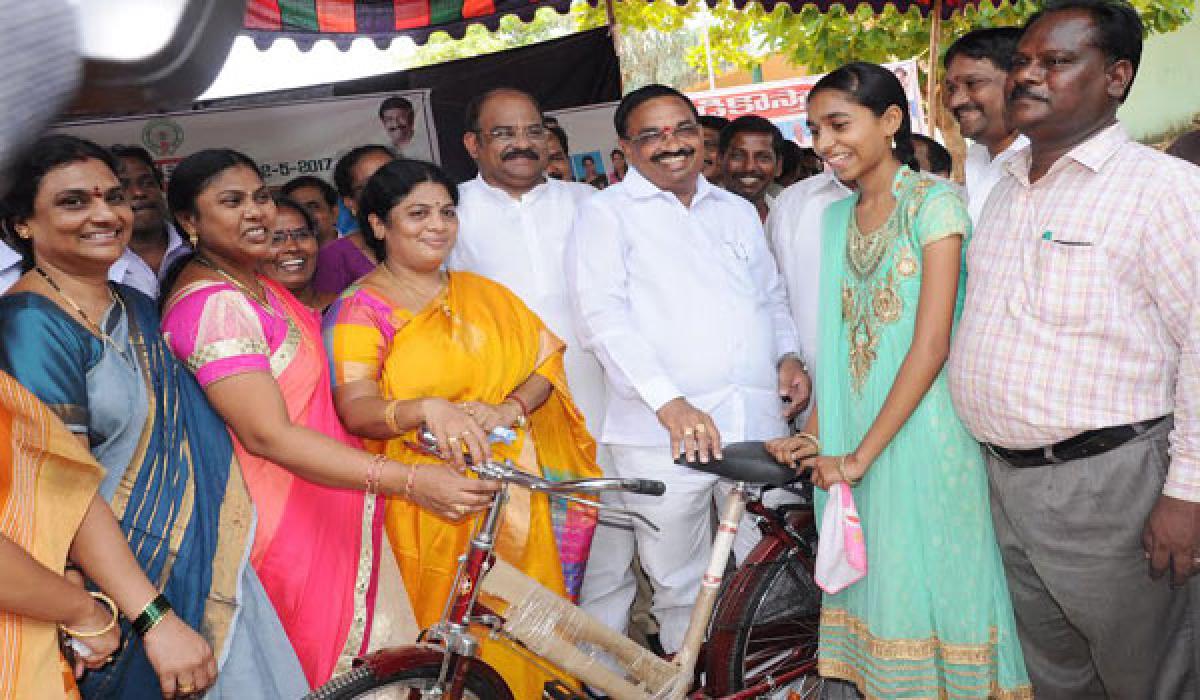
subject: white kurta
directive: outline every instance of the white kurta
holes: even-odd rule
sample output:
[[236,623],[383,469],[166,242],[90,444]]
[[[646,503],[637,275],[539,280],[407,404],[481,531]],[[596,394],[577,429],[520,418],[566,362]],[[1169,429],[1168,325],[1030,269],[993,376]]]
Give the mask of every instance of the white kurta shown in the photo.
[[[748,202],[701,179],[689,208],[631,168],[624,180],[589,199],[578,212],[567,255],[567,275],[578,327],[585,343],[596,352],[604,368],[607,394],[602,441],[609,443],[616,476],[660,479],[668,485],[662,497],[623,495],[619,500],[660,527],[657,533],[639,525],[633,531],[641,560],[654,589],[652,606],[665,650],[679,649],[711,549],[713,495],[727,488],[716,477],[672,463],[668,434],[654,414],[665,402],[680,396],[712,416],[724,442],[777,437],[785,433],[776,366],[783,354],[797,351],[796,331],[787,307],[783,285],[767,246],[756,209]],[[597,533],[603,556],[594,547],[580,600],[584,608],[616,629],[624,628],[634,590],[627,568],[632,542],[613,529],[600,528]]]
[[582,183],[570,183],[549,179],[517,200],[478,177],[460,186],[458,241],[446,262],[447,269],[474,272],[506,286],[537,314],[550,330],[567,345],[564,362],[569,388],[593,435],[599,436],[604,405],[603,374],[595,356],[581,347],[570,310],[564,273],[564,252],[579,204],[596,193],[597,189]]
[[787,187],[778,197],[766,223],[769,244],[786,285],[790,311],[798,329],[802,354],[809,367],[810,374],[814,373],[817,362],[819,289],[822,223],[824,212],[828,205],[850,195],[852,191],[829,172],[822,172]]

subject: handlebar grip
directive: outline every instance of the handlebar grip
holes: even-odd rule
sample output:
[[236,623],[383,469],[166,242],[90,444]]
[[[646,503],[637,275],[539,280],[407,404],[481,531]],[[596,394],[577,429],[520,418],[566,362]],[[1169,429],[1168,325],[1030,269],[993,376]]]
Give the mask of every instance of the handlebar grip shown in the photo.
[[626,491],[631,493],[652,496],[661,496],[665,493],[666,489],[664,482],[658,480],[638,479],[629,479],[625,481]]

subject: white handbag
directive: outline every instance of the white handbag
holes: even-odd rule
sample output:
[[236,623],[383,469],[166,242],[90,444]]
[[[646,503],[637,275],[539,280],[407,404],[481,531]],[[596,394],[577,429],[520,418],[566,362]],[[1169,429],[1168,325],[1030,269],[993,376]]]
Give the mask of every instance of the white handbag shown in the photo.
[[823,514],[815,568],[815,581],[822,590],[830,594],[838,593],[862,578],[867,573],[867,560],[865,543],[860,520],[849,485],[844,482],[838,482],[831,487]]

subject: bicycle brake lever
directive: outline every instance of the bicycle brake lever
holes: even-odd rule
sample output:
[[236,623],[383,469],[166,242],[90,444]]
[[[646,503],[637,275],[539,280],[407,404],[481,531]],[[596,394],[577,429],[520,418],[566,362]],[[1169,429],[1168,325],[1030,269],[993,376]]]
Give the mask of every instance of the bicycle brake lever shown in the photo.
[[570,496],[558,494],[548,494],[552,497],[565,499],[583,503],[596,509],[602,511],[622,515],[630,519],[639,521],[654,532],[659,532],[660,528],[642,514],[619,507],[604,503],[588,501]]

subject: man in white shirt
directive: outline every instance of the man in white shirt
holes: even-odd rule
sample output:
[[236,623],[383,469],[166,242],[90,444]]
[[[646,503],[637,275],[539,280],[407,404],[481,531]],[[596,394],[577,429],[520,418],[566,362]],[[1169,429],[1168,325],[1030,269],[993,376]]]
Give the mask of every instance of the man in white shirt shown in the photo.
[[[608,394],[601,440],[609,445],[614,470],[619,476],[659,479],[668,485],[664,497],[626,495],[622,501],[660,527],[658,533],[639,525],[634,528],[639,556],[654,589],[652,608],[660,624],[661,645],[670,653],[680,646],[711,547],[711,515],[716,477],[672,463],[677,454],[702,463],[720,455],[722,442],[775,438],[786,433],[786,417],[806,405],[811,387],[798,356],[797,334],[787,308],[785,293],[753,206],[701,178],[704,145],[695,107],[684,95],[664,85],[648,85],[625,96],[614,115],[615,127],[631,167],[623,180],[582,203],[568,245],[566,273],[582,339],[597,355],[604,370]],[[628,606],[600,616],[611,625],[620,629],[628,612]]]
[[821,251],[822,218],[827,205],[851,195],[851,190],[827,170],[799,181],[785,189],[778,197],[767,219],[766,226],[769,245],[785,283],[792,316],[798,330],[805,361],[810,372],[814,372],[817,365],[817,320]]
[[967,152],[965,170],[968,208],[973,224],[978,225],[980,215],[992,189],[1005,174],[1004,164],[1029,144],[1027,139],[1009,126],[1005,116],[1005,83],[1020,32],[1020,28],[1007,27],[975,30],[960,37],[947,51],[944,61],[945,73],[943,95],[944,106],[955,116],[963,136],[972,140]]
[[570,311],[563,267],[564,251],[578,204],[598,191],[587,184],[548,179],[544,173],[548,159],[548,129],[543,125],[540,107],[532,96],[512,88],[497,88],[478,96],[466,109],[464,144],[478,166],[478,176],[460,186],[458,240],[446,263],[447,269],[471,271],[505,285],[526,303],[567,346],[564,362],[570,391],[595,436],[600,432],[604,400],[603,376],[595,357],[581,348]]
[[116,280],[138,289],[152,298],[158,298],[160,283],[177,260],[191,253],[191,248],[170,222],[162,184],[162,177],[151,155],[139,146],[117,145],[110,149],[118,163],[118,175],[134,213],[133,229],[129,244],[124,254],[113,266],[120,274]]
[[[604,412],[604,378],[598,361],[579,342],[570,310],[564,268],[564,250],[580,203],[596,194],[597,189],[588,184],[550,178],[546,174],[556,127],[544,127],[540,107],[531,95],[511,88],[496,88],[477,97],[467,106],[464,145],[478,166],[478,176],[460,186],[458,239],[446,263],[447,269],[471,271],[503,284],[520,297],[567,346],[564,362],[569,388],[593,436],[600,437]],[[636,586],[631,566],[634,547],[632,530],[601,523],[596,532],[581,594],[585,608],[591,609],[590,591],[599,589],[632,601]],[[598,445],[599,466],[611,472],[606,446]]]

